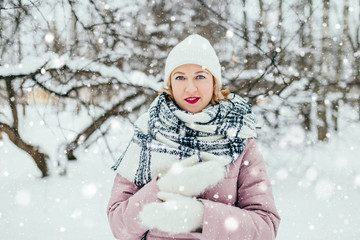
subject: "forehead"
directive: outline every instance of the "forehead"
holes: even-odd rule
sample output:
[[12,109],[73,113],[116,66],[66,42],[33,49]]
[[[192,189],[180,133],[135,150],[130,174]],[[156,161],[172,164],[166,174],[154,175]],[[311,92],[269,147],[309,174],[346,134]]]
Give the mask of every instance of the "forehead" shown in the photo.
[[193,64],[185,64],[178,67],[173,70],[173,73],[179,72],[188,73],[193,73],[201,71],[211,74],[205,67],[199,65]]

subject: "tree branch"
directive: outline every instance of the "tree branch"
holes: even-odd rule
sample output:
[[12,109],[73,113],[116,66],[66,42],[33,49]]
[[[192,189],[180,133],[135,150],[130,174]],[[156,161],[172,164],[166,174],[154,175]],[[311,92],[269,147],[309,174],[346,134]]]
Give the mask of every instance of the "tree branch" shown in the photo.
[[17,106],[15,93],[13,88],[12,83],[10,80],[7,80],[6,83],[6,87],[8,94],[8,101],[12,112],[13,120],[13,127],[16,132],[18,131],[18,119]]
[[16,129],[4,123],[0,122],[0,130],[8,135],[10,140],[18,147],[28,153],[34,160],[37,166],[40,170],[42,174],[42,177],[45,177],[49,175],[46,161],[49,158],[48,155],[39,151],[38,147],[33,146],[24,142]]

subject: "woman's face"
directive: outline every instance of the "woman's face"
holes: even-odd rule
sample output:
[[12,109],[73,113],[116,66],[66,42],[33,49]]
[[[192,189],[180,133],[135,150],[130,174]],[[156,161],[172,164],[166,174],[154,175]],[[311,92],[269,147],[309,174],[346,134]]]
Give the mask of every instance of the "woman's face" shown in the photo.
[[192,64],[184,64],[174,69],[170,76],[171,83],[173,95],[176,103],[184,110],[191,113],[197,113],[202,111],[210,102],[212,98],[213,94],[213,77],[211,73],[206,69],[198,65]]

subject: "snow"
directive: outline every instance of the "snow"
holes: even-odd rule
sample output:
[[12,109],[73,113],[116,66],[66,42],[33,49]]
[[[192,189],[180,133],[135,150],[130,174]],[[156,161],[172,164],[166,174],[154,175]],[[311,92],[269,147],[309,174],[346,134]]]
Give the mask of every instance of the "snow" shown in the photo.
[[239,225],[238,221],[234,218],[232,217],[228,217],[225,221],[224,223],[225,227],[228,231],[236,231],[238,229]]
[[[293,142],[285,147],[281,146],[274,151],[275,147],[266,146],[263,142],[262,152],[267,162],[276,202],[282,218],[278,238],[279,239],[357,239],[360,232],[358,225],[360,221],[360,210],[358,206],[360,199],[360,189],[358,184],[360,169],[359,157],[360,152],[358,136],[360,132],[360,125],[358,121],[353,121],[352,110],[344,107],[341,113],[340,133],[332,133],[329,142],[310,145],[298,142]],[[290,139],[288,135],[284,135],[283,139]],[[288,127],[289,133],[292,127]]]
[[[38,179],[40,173],[29,156],[15,147],[4,133],[0,145],[0,231],[2,239],[113,239],[107,223],[105,211],[114,175],[109,166],[120,156],[132,134],[132,125],[124,120],[113,118],[108,121],[86,142],[83,136],[78,142],[81,146],[76,152],[79,161],[66,163],[64,153],[65,143],[73,140],[77,133],[104,110],[95,106],[87,112],[82,111],[77,115],[71,105],[59,110],[50,105],[33,105],[26,109],[26,118],[20,114],[20,131],[25,141],[37,145],[50,156],[49,166],[52,176],[46,179]],[[282,123],[277,132],[262,126],[259,136],[261,150],[267,163],[275,197],[282,219],[278,239],[357,239],[359,235],[360,211],[358,203],[360,199],[360,146],[359,142],[360,126],[358,112],[346,107],[342,108],[339,132],[329,132],[329,142],[313,144],[315,137],[308,136],[298,124],[296,110],[305,100],[315,106],[318,96],[302,91],[309,83],[312,76],[304,76],[281,93],[282,101],[275,96],[256,99],[267,110],[264,114],[271,123]],[[42,76],[37,77],[38,81],[58,93],[67,93],[71,88],[109,82],[129,84],[158,90],[162,87],[157,77],[149,76],[140,71],[134,71],[128,61],[121,69],[94,61],[87,52],[92,52],[87,41],[92,36],[99,44],[110,41],[99,27],[90,35],[81,30],[76,37],[79,42],[79,54],[70,56],[69,49],[61,56],[48,50],[58,36],[68,49],[73,43],[71,14],[68,2],[49,1],[41,4],[41,8],[32,8],[27,16],[35,20],[23,19],[19,39],[23,53],[19,63],[12,51],[5,51],[0,63],[0,75],[5,76],[33,73],[40,70]],[[315,50],[301,47],[293,37],[299,29],[302,20],[306,21],[310,14],[307,4],[303,15],[298,1],[290,0],[283,4],[283,22],[278,22],[278,3],[266,0],[265,5],[266,14],[262,17],[261,25],[270,35],[265,35],[261,47],[266,53],[272,45],[267,46],[268,38],[275,43],[280,39],[279,26],[286,30],[282,45],[276,51],[284,51],[284,46],[296,56],[304,56],[308,53],[319,54],[322,38],[323,1],[314,0],[311,24]],[[241,63],[247,60],[241,58],[242,54],[258,53],[258,49],[251,44],[244,50],[244,42],[235,35],[237,23],[243,23],[243,9],[247,14],[250,39],[256,39],[259,8],[257,1],[247,1],[244,7],[241,1],[235,1],[228,10],[230,18],[225,36],[226,44],[218,42],[221,59],[226,60],[232,53]],[[166,32],[170,29],[168,24],[154,25],[153,18],[149,17],[148,1],[110,1],[95,4],[101,9],[122,9],[117,11],[118,29],[130,34],[136,30],[135,20],[144,23],[146,33]],[[109,57],[112,61],[124,56],[130,60],[134,55],[149,56],[156,52],[161,57],[166,57],[165,52],[150,48],[136,50],[131,42],[119,42],[115,49],[102,49],[97,58]],[[103,76],[95,79],[76,80],[60,85],[50,81],[47,69],[60,68],[66,64],[73,72],[80,70],[96,72]],[[177,22],[189,22],[197,13],[188,2],[177,4],[166,0],[164,10],[180,7],[180,14],[170,17],[173,32],[185,32],[187,26]],[[343,2],[332,1],[330,7],[329,34],[336,44],[341,45]],[[94,11],[92,4],[79,1],[73,4],[75,11],[84,25],[101,22],[101,16]],[[355,42],[360,11],[358,0],[349,0],[349,37]],[[234,76],[238,79],[256,79],[264,73],[260,62],[259,69],[238,69],[227,71],[228,80]],[[360,55],[359,50],[352,56],[344,56],[343,61],[345,68],[343,87],[353,74],[350,62]],[[12,16],[16,10],[4,10],[4,37],[12,32]],[[174,45],[180,40],[170,32],[165,38],[155,40],[160,44]],[[0,104],[0,121],[11,124],[10,110]],[[301,76],[296,68],[279,67],[282,73],[289,76]],[[282,83],[282,79],[269,72],[264,77],[265,81]],[[236,229],[239,223],[230,218],[224,224],[230,229]],[[342,95],[327,93],[326,102],[342,98]],[[23,83],[29,92],[35,89],[31,79]],[[91,92],[84,89],[82,98],[87,102],[91,100]],[[61,36],[56,35],[45,25],[51,22]],[[149,72],[152,76],[159,62],[151,62]],[[359,93],[351,90],[347,97],[359,98]],[[111,102],[101,101],[104,108],[111,106]],[[280,120],[272,113],[280,109]],[[124,109],[132,110],[133,103],[128,103]],[[22,5],[35,5],[30,1],[22,1]],[[100,131],[107,131],[105,140]],[[65,169],[67,176],[58,176]],[[313,72],[321,71],[317,65]],[[11,7],[6,1],[4,7]],[[268,186],[260,186],[265,190]]]
[[[128,122],[114,118],[107,122],[111,129],[107,136],[108,147],[102,138],[95,136],[89,141],[97,143],[89,146],[81,146],[76,152],[79,161],[66,163],[66,177],[57,174],[57,157],[59,153],[58,145],[74,137],[74,132],[79,131],[92,119],[85,111],[80,111],[79,115],[75,115],[69,106],[57,115],[51,106],[33,105],[28,107],[26,117],[22,117],[20,130],[25,139],[41,146],[41,149],[51,156],[50,167],[52,176],[45,179],[39,179],[40,173],[30,157],[15,147],[4,133],[0,144],[0,192],[1,196],[0,215],[0,231],[3,239],[35,239],[40,240],[65,239],[113,239],[106,217],[106,208],[115,174],[110,168],[112,164],[125,148],[132,134],[132,127]],[[259,139],[259,146],[268,166],[268,173],[270,177],[277,206],[282,218],[277,240],[297,239],[356,239],[359,235],[360,210],[358,206],[360,199],[360,163],[358,159],[360,152],[358,137],[360,133],[360,123],[351,119],[357,114],[349,114],[350,110],[344,108],[341,119],[340,132],[332,134],[329,143],[304,144],[305,140],[299,129],[289,126],[286,134],[270,144]],[[229,218],[224,223],[229,230],[235,230],[240,224]],[[268,186],[262,186],[265,190]]]

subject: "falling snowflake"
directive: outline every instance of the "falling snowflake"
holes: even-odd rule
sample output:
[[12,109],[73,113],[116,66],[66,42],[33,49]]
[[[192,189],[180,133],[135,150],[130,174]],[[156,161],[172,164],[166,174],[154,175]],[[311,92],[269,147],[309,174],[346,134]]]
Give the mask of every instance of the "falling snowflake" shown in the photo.
[[288,178],[289,174],[287,169],[285,168],[281,168],[277,171],[276,175],[279,180],[286,180]]
[[82,213],[83,212],[79,209],[75,209],[73,213],[72,212],[71,216],[73,219],[77,219],[77,218],[81,217]]
[[83,196],[87,198],[90,198],[94,197],[97,192],[97,188],[95,184],[90,184],[83,186],[82,191]]
[[234,32],[233,31],[229,29],[230,30],[227,30],[226,34],[226,38],[232,38],[234,36]]
[[266,183],[264,182],[262,182],[258,184],[258,186],[261,192],[262,191],[264,192],[267,191],[268,187]]
[[177,162],[173,164],[172,163],[171,170],[170,168],[171,173],[176,174],[180,174],[183,170],[183,165],[182,167],[181,163]]
[[45,36],[45,41],[48,43],[52,43],[53,42],[55,37],[54,36],[52,33],[47,33]]
[[236,231],[238,229],[239,225],[238,221],[234,218],[233,217],[230,217],[226,218],[226,219],[224,223],[225,227],[228,231]]
[[65,63],[65,59],[62,57],[58,57],[53,59],[53,64],[55,68],[59,68],[63,67]]
[[230,128],[226,131],[228,132],[226,133],[229,138],[233,138],[236,137],[237,133],[237,129],[235,128]]
[[178,209],[177,202],[175,201],[166,201],[164,204],[165,209],[169,211],[177,210]]

